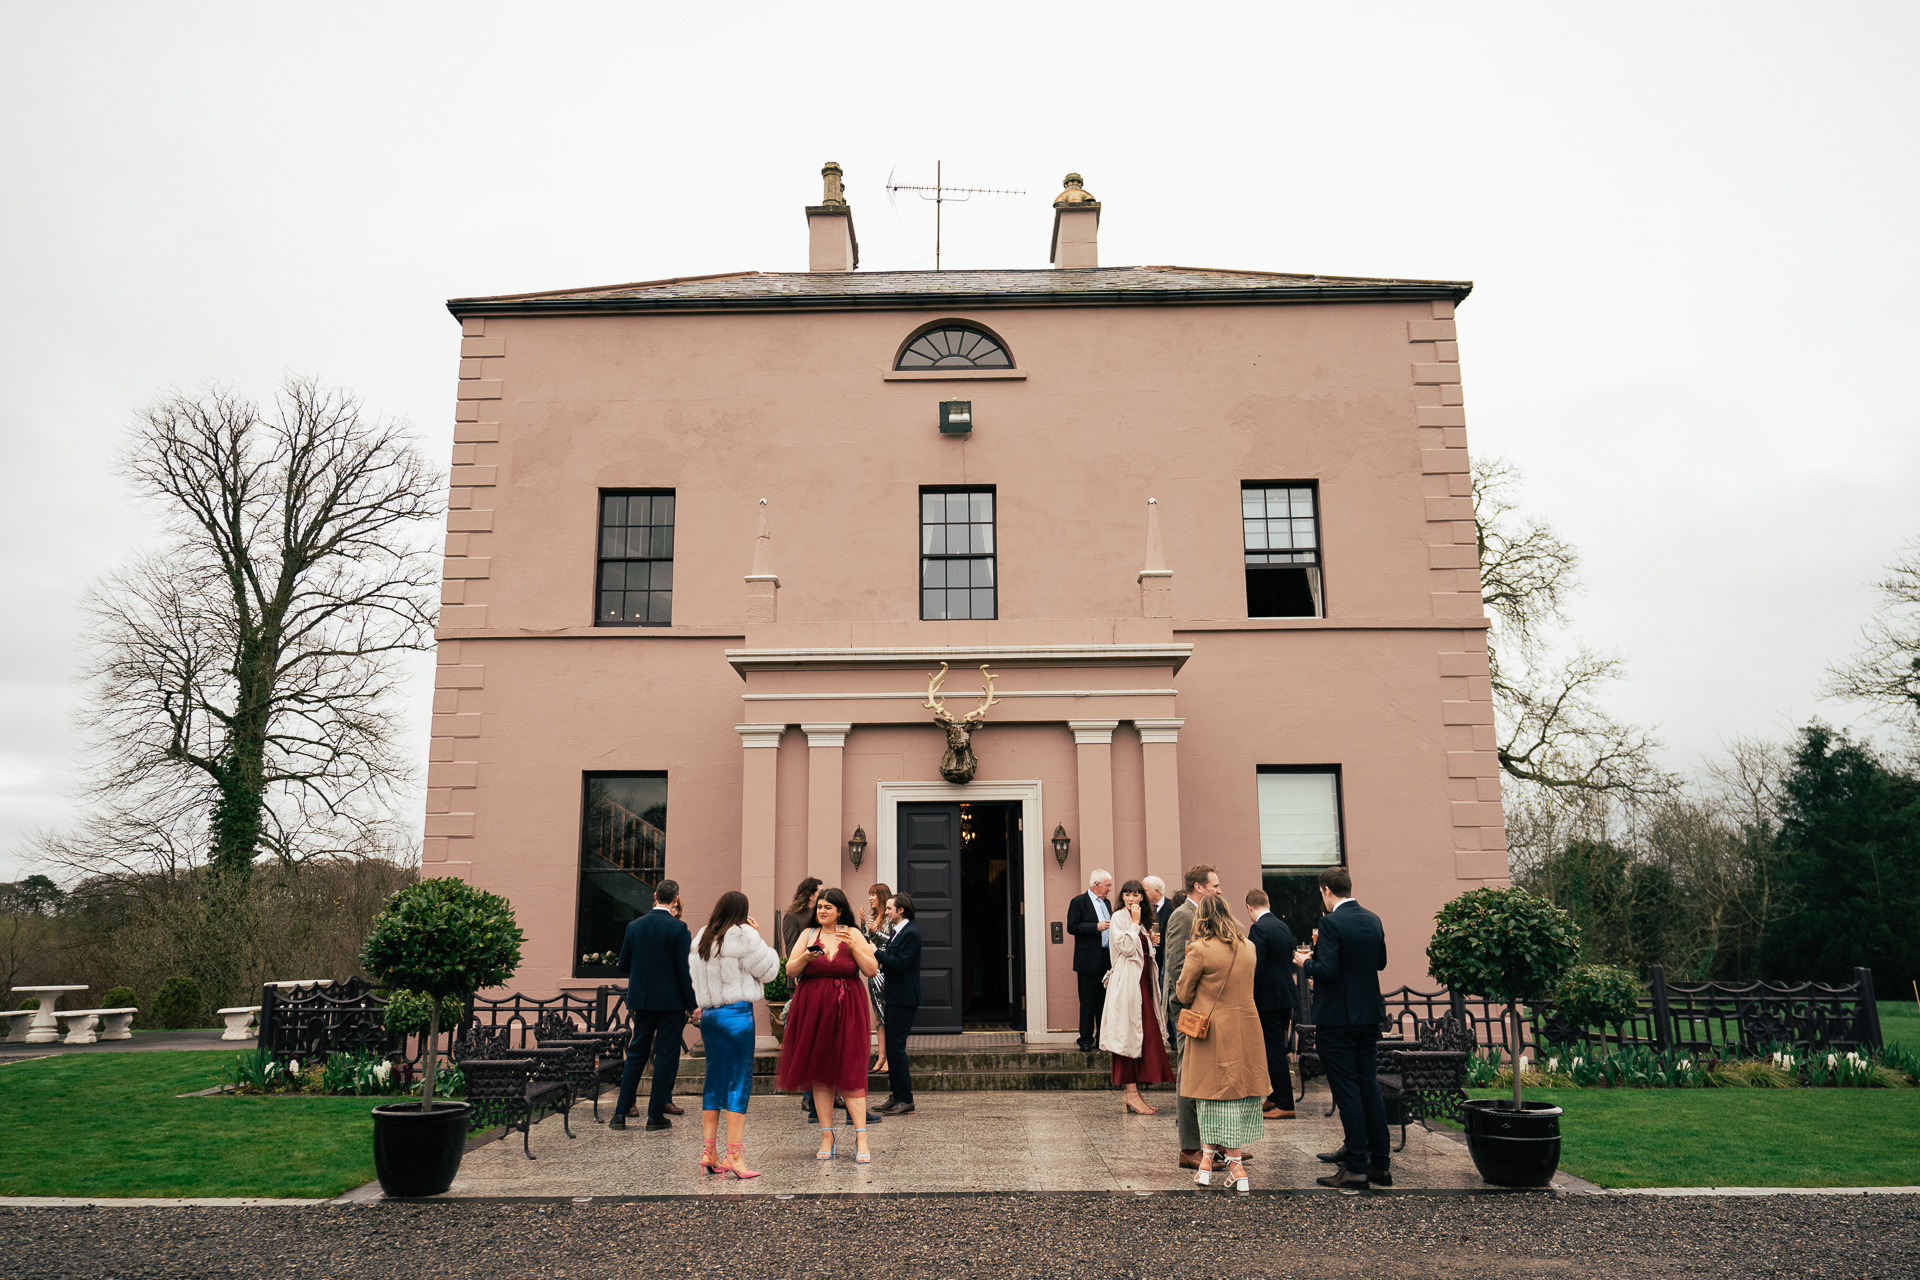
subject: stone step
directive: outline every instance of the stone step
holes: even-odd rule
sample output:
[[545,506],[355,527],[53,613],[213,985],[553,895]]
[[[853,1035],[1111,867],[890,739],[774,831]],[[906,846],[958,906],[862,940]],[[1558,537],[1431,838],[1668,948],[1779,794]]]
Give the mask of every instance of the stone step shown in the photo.
[[[941,1052],[911,1053],[915,1092],[1059,1090],[1092,1091],[1111,1089],[1111,1058],[1105,1053],[1084,1053],[1072,1048],[1031,1047],[1015,1050],[951,1053]],[[673,1092],[679,1096],[701,1094],[704,1084],[706,1058],[682,1057]],[[778,1055],[763,1052],[755,1058],[753,1089],[754,1094],[776,1094],[773,1080]],[[882,1072],[869,1075],[869,1091],[884,1096],[889,1090],[888,1076]]]

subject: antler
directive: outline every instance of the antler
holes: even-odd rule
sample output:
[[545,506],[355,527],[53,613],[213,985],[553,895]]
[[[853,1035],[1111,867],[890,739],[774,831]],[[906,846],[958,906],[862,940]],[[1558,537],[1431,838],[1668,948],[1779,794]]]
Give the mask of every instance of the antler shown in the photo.
[[937,696],[948,670],[948,663],[942,662],[939,672],[931,676],[928,699],[922,706],[934,711],[936,721],[942,723],[952,723],[952,718],[945,710],[943,700]]
[[963,722],[970,723],[975,722],[983,717],[990,706],[995,705],[997,700],[994,693],[993,681],[998,678],[989,673],[987,665],[983,665],[980,669],[985,677],[986,689],[986,697],[974,711],[966,714]]

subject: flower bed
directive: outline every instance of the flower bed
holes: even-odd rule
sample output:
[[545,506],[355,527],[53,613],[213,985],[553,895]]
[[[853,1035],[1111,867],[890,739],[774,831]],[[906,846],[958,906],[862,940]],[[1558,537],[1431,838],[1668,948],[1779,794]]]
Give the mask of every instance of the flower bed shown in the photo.
[[[283,1064],[267,1050],[239,1054],[225,1076],[231,1092],[239,1095],[298,1094],[325,1096],[389,1096],[410,1092],[414,1074],[411,1064],[397,1066],[384,1055],[368,1050],[329,1054],[325,1059],[315,1058],[303,1063],[295,1058]],[[437,1092],[464,1096],[464,1082],[456,1066],[442,1066]]]
[[[1520,1059],[1523,1086],[1542,1088],[1908,1088],[1920,1083],[1920,1060],[1898,1046],[1871,1052],[1805,1052],[1788,1048],[1771,1051],[1766,1057],[1751,1059],[1704,1057],[1684,1051],[1631,1046],[1602,1053],[1554,1055],[1537,1062],[1525,1054]],[[1506,1088],[1512,1084],[1512,1070],[1497,1047],[1477,1052],[1469,1059],[1467,1084],[1474,1088]]]

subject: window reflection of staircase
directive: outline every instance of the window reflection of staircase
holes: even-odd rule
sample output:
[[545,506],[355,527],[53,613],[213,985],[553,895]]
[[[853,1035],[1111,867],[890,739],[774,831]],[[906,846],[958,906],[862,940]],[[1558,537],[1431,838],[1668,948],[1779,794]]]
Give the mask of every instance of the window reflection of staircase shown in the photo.
[[604,800],[592,815],[589,855],[601,864],[595,869],[625,871],[651,890],[665,875],[665,832],[645,818],[610,800]]

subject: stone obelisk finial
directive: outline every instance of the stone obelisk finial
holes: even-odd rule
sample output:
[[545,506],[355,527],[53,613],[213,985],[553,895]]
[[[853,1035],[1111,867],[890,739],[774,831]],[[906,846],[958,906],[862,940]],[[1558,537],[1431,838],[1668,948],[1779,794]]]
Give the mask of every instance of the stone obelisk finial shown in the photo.
[[760,514],[750,573],[745,578],[747,597],[747,611],[746,620],[749,625],[771,624],[777,621],[777,594],[779,578],[772,568],[770,521],[766,498],[759,499]]
[[1173,572],[1167,568],[1159,522],[1157,499],[1148,498],[1147,543],[1145,565],[1136,577],[1141,590],[1142,618],[1171,618]]

